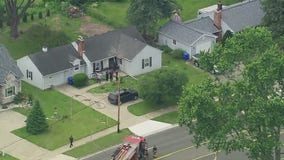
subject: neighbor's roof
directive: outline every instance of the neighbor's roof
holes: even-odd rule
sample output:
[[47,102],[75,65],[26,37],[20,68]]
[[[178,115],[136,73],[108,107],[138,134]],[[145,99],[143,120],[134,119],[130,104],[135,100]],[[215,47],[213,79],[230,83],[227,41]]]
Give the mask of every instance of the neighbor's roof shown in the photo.
[[[67,44],[69,45],[65,45],[53,48],[49,48],[46,52],[41,51],[34,54],[29,55],[30,58],[35,65],[39,70],[43,76],[47,75],[61,71],[68,69],[73,67],[72,63],[72,59],[73,60],[77,58],[80,59],[80,58],[77,52],[71,44]],[[84,63],[82,59],[81,63]]]
[[23,75],[17,65],[15,61],[13,60],[8,51],[4,45],[0,44],[0,84],[5,83],[6,78],[9,73],[13,73],[16,78],[19,79],[23,76]]
[[133,27],[128,27],[123,29],[111,31],[106,33],[85,39],[85,54],[91,62],[97,61],[100,60],[111,57],[117,56],[125,58],[129,60],[131,60],[148,44],[144,43],[144,40],[137,30],[132,28]]
[[165,24],[165,25],[161,27],[160,32],[162,34],[169,36],[177,41],[182,42],[183,42],[190,45],[192,44],[202,36],[205,34],[206,35],[214,37],[214,36],[209,33],[206,33],[198,29],[194,28],[190,26],[187,26],[181,23],[178,23],[174,21],[170,20],[170,21]]
[[263,16],[264,18],[265,13],[263,12],[260,0],[249,0],[231,5],[222,9],[222,19],[227,25],[231,27],[234,32],[238,32],[247,27],[259,26],[261,23]]
[[214,24],[213,20],[208,16],[204,17],[198,18],[192,20],[186,21],[184,23],[185,26],[195,28],[205,32],[213,34],[214,33],[220,32],[220,31]]

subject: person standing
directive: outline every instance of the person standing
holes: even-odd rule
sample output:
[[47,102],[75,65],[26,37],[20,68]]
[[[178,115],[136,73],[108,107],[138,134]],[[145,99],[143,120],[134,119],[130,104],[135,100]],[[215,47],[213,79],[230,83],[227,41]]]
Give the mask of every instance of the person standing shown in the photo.
[[69,138],[70,145],[70,149],[73,145],[73,140],[74,140],[72,136],[72,134]]

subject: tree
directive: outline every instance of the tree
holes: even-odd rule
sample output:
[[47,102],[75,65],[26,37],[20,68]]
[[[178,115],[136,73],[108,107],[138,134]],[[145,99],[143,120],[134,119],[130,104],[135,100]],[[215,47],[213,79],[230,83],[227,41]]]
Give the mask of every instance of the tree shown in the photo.
[[6,10],[8,17],[8,23],[10,27],[11,31],[10,36],[14,38],[17,38],[19,35],[18,28],[18,24],[19,26],[20,21],[26,13],[27,9],[33,4],[35,0],[4,0]]
[[284,2],[281,0],[262,0],[262,7],[265,13],[263,20],[264,25],[268,26],[275,36],[280,36],[284,34],[284,25],[283,27],[284,19],[284,14],[283,10]]
[[140,32],[145,36],[154,33],[155,30],[157,26],[157,23],[160,19],[170,17],[170,14],[171,16],[173,10],[177,8],[177,4],[176,0],[146,0],[148,1],[142,0],[131,0],[130,5],[128,9],[127,16],[131,24],[135,25]]
[[150,73],[150,76],[146,76],[141,78],[139,88],[139,92],[142,97],[147,100],[152,101],[156,103],[162,103],[166,101],[170,101],[174,100],[176,101],[178,99],[182,92],[182,88],[187,82],[187,78],[186,74],[180,71],[174,69],[170,69],[166,68],[167,69],[163,69]]
[[36,101],[29,115],[28,116],[26,126],[27,132],[34,135],[39,134],[47,130],[48,129],[48,125],[46,119],[46,118],[40,106],[40,105],[39,101]]
[[217,44],[211,54],[203,54],[200,59],[200,66],[208,71],[212,71],[213,65],[217,66],[219,71],[223,73],[225,72],[229,72],[236,68],[240,63],[246,64],[251,62],[257,57],[264,53],[264,51],[274,44],[272,39],[272,35],[270,31],[263,27],[258,27],[254,28],[246,28],[241,32],[236,34],[232,37],[228,39],[222,44]]
[[284,123],[284,96],[283,92],[284,82],[284,75],[283,68],[284,55],[277,46],[273,46],[258,58],[246,65],[243,79],[236,82],[218,83],[212,80],[208,80],[198,85],[185,89],[179,102],[179,123],[188,127],[190,131],[190,134],[194,134],[194,142],[198,146],[207,141],[207,145],[210,150],[217,151],[221,150],[229,153],[232,151],[242,151],[247,150],[250,159],[264,160],[273,159],[280,160],[280,148],[281,144],[280,137],[280,130]]

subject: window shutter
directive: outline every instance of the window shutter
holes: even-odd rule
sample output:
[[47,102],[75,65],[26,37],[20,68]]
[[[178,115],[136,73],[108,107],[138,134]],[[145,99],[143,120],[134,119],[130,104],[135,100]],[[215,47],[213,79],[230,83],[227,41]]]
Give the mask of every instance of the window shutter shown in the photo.
[[26,77],[29,78],[29,72],[30,71],[26,70]]
[[144,69],[144,59],[142,59],[142,69]]
[[148,58],[150,59],[150,64],[149,64],[151,68],[152,64],[152,57]]
[[31,71],[30,74],[31,78],[30,76],[31,80],[33,80],[33,76]]

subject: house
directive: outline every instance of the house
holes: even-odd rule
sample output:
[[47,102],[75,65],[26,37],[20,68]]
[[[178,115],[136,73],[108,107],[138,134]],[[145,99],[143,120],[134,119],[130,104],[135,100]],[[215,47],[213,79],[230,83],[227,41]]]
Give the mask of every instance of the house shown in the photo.
[[200,53],[200,51],[210,51],[212,50],[214,45],[215,45],[217,36],[220,31],[214,24],[213,20],[208,17],[204,17],[202,18],[194,19],[189,21],[183,22],[178,22],[174,20],[171,20],[161,27],[159,31],[159,37],[158,41],[159,45],[166,45],[172,49],[180,49],[186,51],[190,56]]
[[23,80],[43,90],[55,86],[67,83],[68,78],[80,73],[86,73],[90,79],[97,72],[103,73],[108,70],[114,70],[118,68],[127,75],[134,76],[152,71],[161,67],[161,56],[162,51],[146,44],[139,32],[134,27],[130,26],[119,30],[116,30],[84,39],[83,37],[79,36],[78,40],[69,44],[49,49],[45,48],[41,51],[21,58],[16,61],[23,74],[25,75]]
[[174,18],[161,27],[159,31],[159,37],[158,41],[159,45],[166,45],[172,49],[180,49],[190,54],[191,57],[196,54],[200,53],[200,51],[211,51],[217,41],[222,38],[225,32],[229,30],[234,33],[238,32],[247,27],[259,26],[264,15],[264,13],[261,7],[261,4],[259,0],[248,0],[228,6],[223,6],[221,1],[216,5],[204,8],[199,10],[197,18],[186,22],[177,21],[174,19],[179,19],[174,14]]
[[0,44],[0,105],[12,102],[14,98],[17,93],[21,92],[21,79],[23,75],[15,62],[10,55],[8,51],[4,46]]
[[221,2],[219,0],[219,6],[218,4],[216,8],[217,9],[206,12],[202,12],[197,16],[200,18],[209,16],[214,22],[217,28],[221,29],[223,35],[228,30],[234,33],[239,32],[245,28],[248,27],[253,27],[261,25],[262,19],[263,18],[265,14],[262,8],[260,0],[247,0],[228,6],[222,6]]

